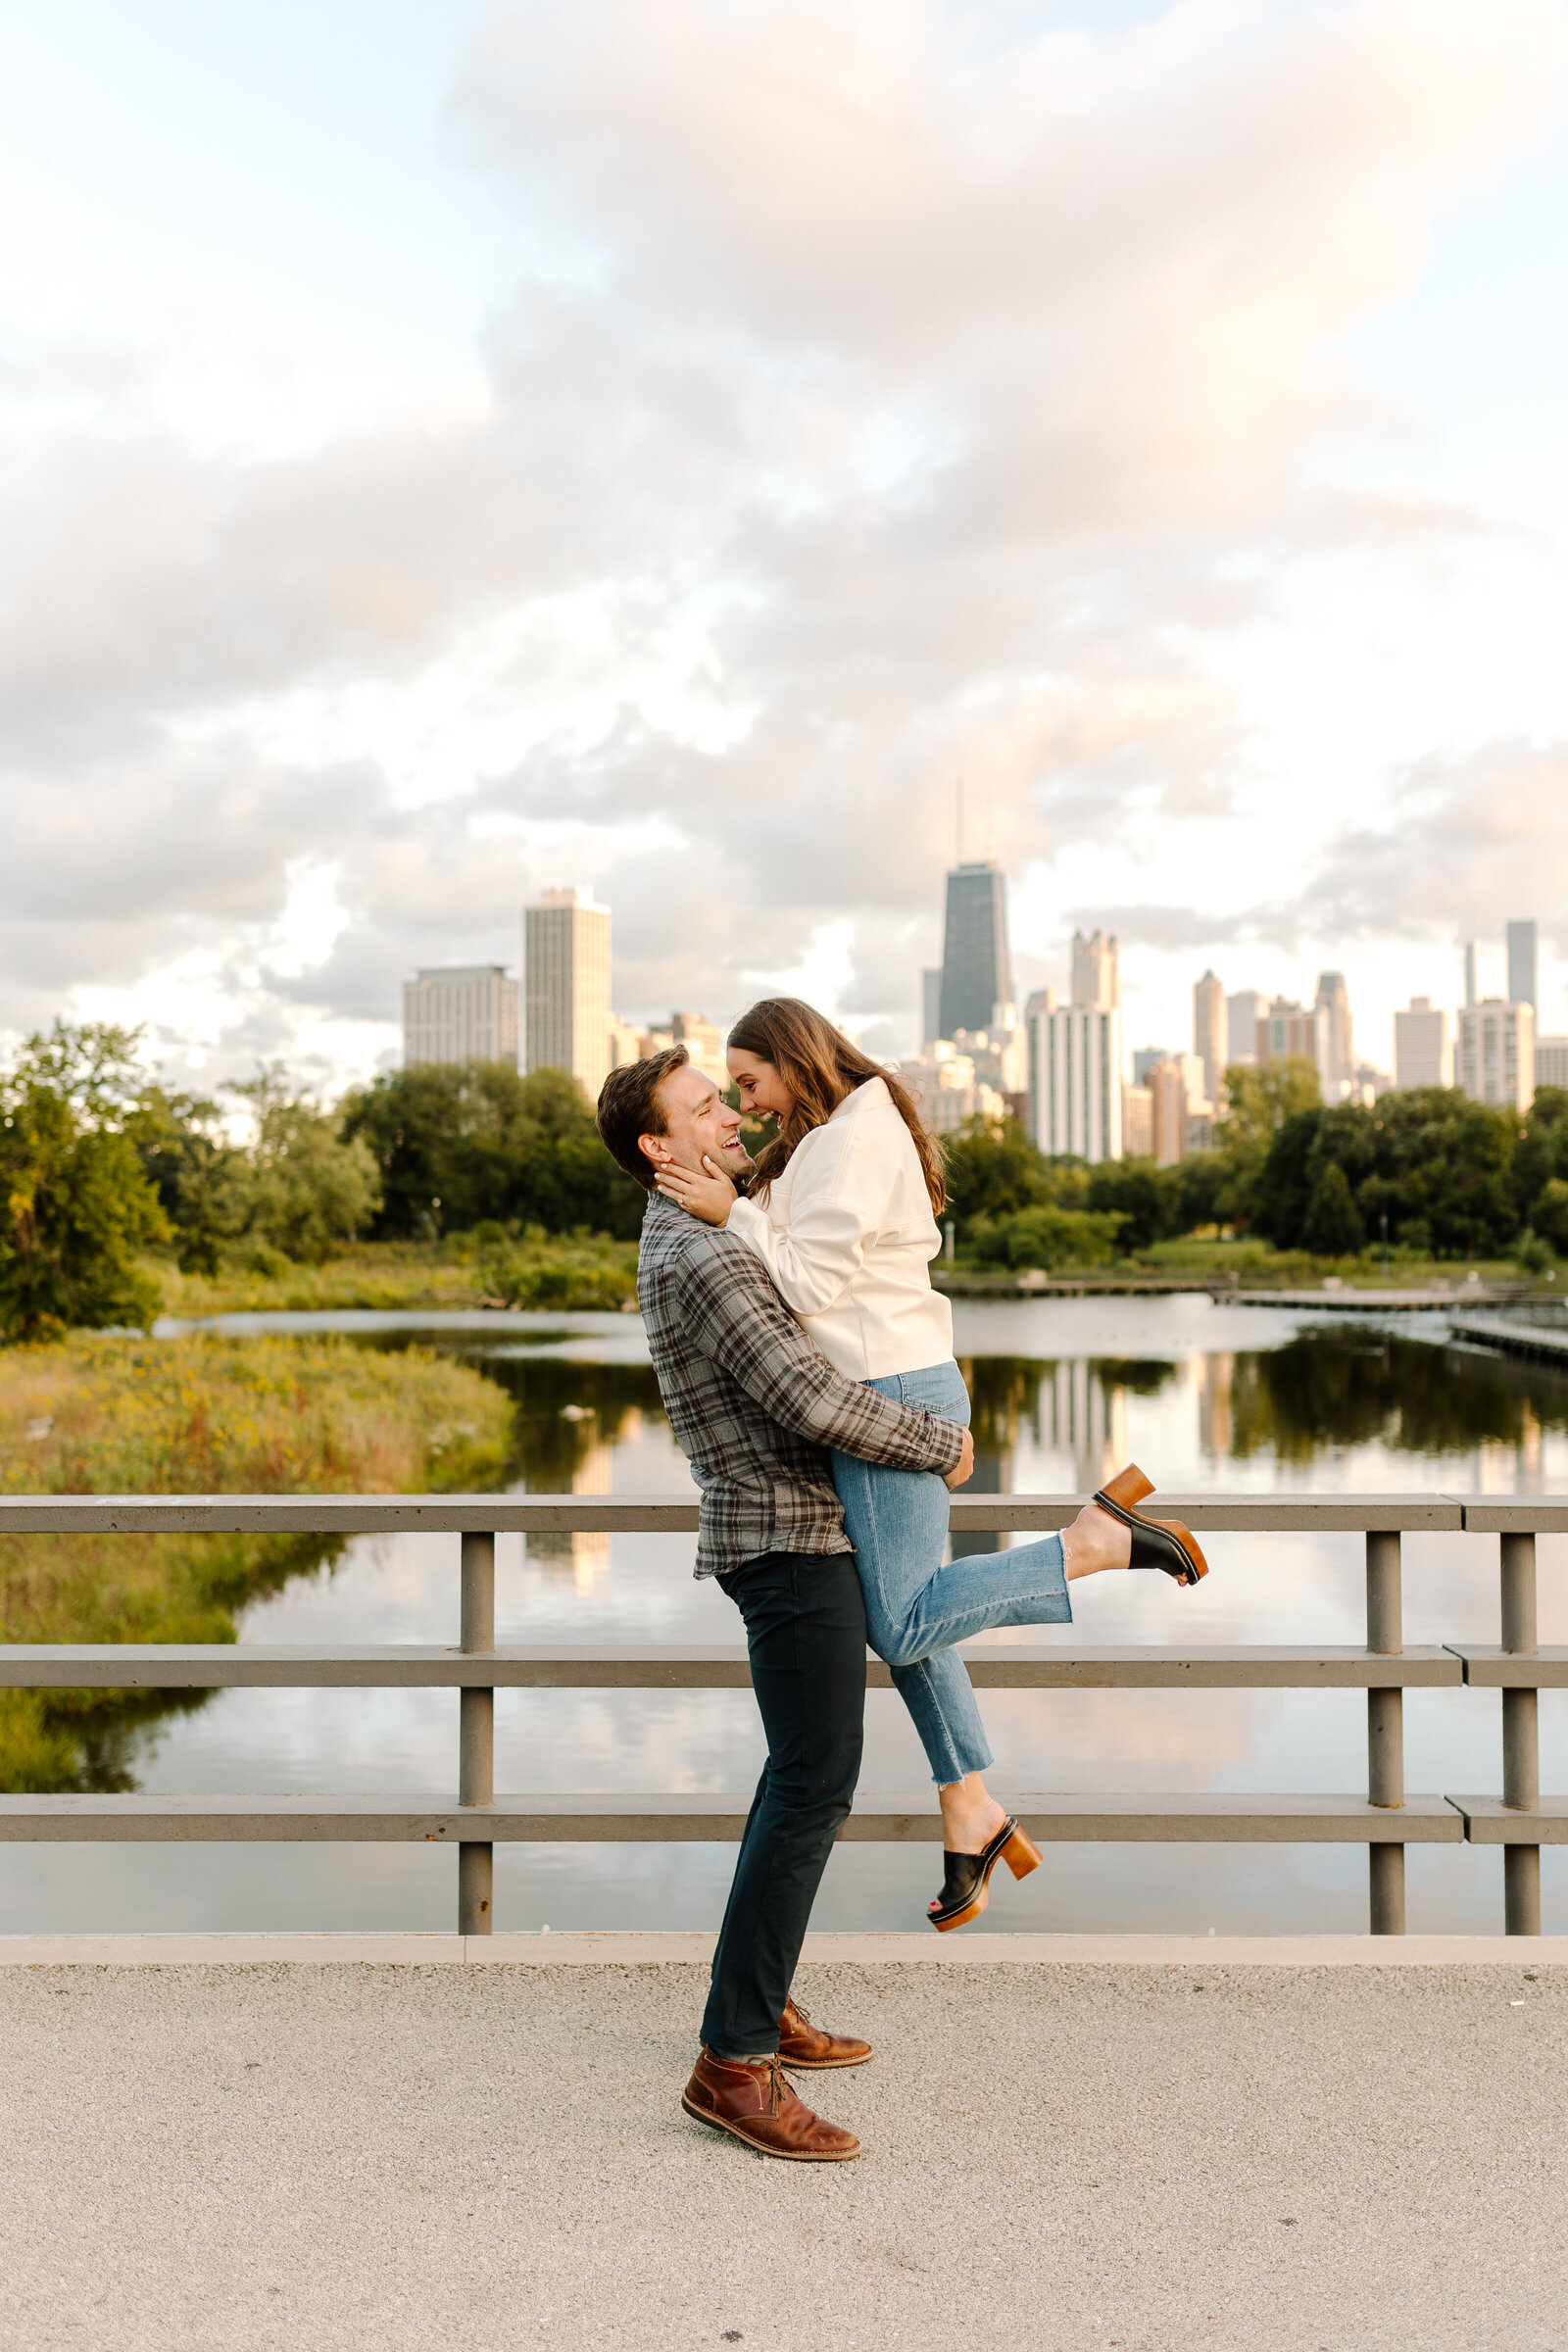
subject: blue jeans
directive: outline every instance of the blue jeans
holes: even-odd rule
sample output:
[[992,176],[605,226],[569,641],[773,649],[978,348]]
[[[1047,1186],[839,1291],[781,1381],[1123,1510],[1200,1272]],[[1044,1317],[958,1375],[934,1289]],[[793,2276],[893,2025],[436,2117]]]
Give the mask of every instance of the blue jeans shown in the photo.
[[[1059,1535],[999,1552],[965,1556],[942,1566],[949,1526],[949,1491],[938,1474],[905,1472],[835,1451],[833,1472],[864,1594],[869,1644],[889,1665],[940,1787],[993,1763],[967,1671],[952,1645],[992,1627],[1072,1622]],[[880,1395],[967,1427],[970,1399],[955,1360],[930,1367],[863,1383]]]

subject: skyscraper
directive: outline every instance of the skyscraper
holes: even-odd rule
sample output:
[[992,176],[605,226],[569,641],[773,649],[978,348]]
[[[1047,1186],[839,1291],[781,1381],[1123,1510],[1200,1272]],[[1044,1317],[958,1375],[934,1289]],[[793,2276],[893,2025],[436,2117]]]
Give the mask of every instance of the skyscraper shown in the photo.
[[1412,997],[1408,1009],[1395,1012],[1396,1062],[1395,1086],[1401,1091],[1419,1087],[1450,1087],[1453,1082],[1453,1046],[1448,1012],[1432,1006],[1429,997]]
[[1215,1103],[1227,1059],[1227,1020],[1225,991],[1210,967],[1194,988],[1194,1050],[1203,1062],[1203,1093],[1209,1103]]
[[524,912],[525,1070],[553,1067],[570,1071],[593,1102],[610,1068],[611,1011],[611,910],[595,905],[586,886],[546,890]]
[[1508,1000],[1513,1003],[1526,1003],[1539,1011],[1537,923],[1533,920],[1510,921],[1506,926],[1507,987]]
[[1250,990],[1234,993],[1227,998],[1226,1063],[1251,1065],[1257,1060],[1257,1038],[1259,1025],[1267,1014],[1267,1001],[1259,991]]
[[1048,1155],[1070,1154],[1094,1163],[1122,1157],[1122,1058],[1121,1016],[1119,1008],[1078,1004],[1049,1007],[1041,999],[1033,999],[1027,1021],[1031,1108],[1036,1146]]
[[1484,985],[1482,972],[1483,951],[1480,941],[1472,940],[1464,945],[1464,1003],[1468,1007],[1480,1004]]
[[1075,931],[1071,947],[1071,982],[1070,1001],[1074,1005],[1105,1010],[1119,1009],[1119,965],[1118,943],[1114,935],[1105,936],[1098,928],[1090,937]]
[[504,1059],[515,1066],[518,1047],[518,982],[508,977],[501,965],[425,969],[403,985],[404,1066]]
[[1454,1081],[1469,1099],[1525,1112],[1532,1103],[1536,1084],[1534,1010],[1525,1001],[1513,1004],[1493,997],[1461,1010],[1458,1018]]
[[1319,975],[1313,1012],[1328,1016],[1320,1028],[1319,1081],[1324,1102],[1330,1103],[1340,1101],[1348,1090],[1354,1071],[1351,1013],[1347,984],[1342,972],[1324,971]]
[[996,1006],[1014,1002],[1007,933],[1004,878],[993,859],[961,863],[947,875],[944,944],[939,1011],[941,1038],[953,1039],[959,1030],[975,1032],[990,1028]]

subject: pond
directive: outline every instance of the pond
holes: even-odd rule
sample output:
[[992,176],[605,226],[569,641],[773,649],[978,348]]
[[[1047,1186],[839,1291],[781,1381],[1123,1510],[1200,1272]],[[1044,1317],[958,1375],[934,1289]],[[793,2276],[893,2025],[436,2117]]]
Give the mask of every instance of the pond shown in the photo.
[[[974,1395],[978,1492],[1086,1491],[1130,1457],[1169,1490],[1568,1492],[1568,1378],[1451,1343],[1439,1312],[1375,1321],[1225,1305],[1191,1296],[957,1304],[957,1348]],[[455,1916],[455,1855],[424,1846],[7,1846],[0,1849],[0,1931],[449,1928]],[[1364,1789],[1366,1701],[1359,1691],[1099,1691],[985,1692],[997,1789]],[[689,1494],[689,1476],[667,1427],[635,1316],[229,1317],[223,1329],[340,1328],[376,1347],[418,1343],[461,1351],[518,1401],[514,1491]],[[458,1695],[447,1691],[227,1690],[146,1728],[129,1760],[146,1790],[381,1794],[450,1790],[455,1782]],[[979,1933],[1008,1931],[1356,1932],[1367,1922],[1363,1847],[1049,1846],[1045,1866],[1019,1886],[1001,1876]],[[746,1789],[761,1765],[760,1733],[749,1691],[498,1692],[496,1787],[505,1791]],[[1093,1642],[1358,1642],[1364,1639],[1363,1541],[1354,1535],[1205,1538],[1213,1574],[1192,1594],[1153,1577],[1094,1579],[1076,1590],[1074,1641]],[[496,1632],[500,1642],[732,1642],[739,1620],[717,1588],[692,1580],[690,1536],[499,1539]],[[500,1847],[496,1851],[497,1927],[709,1929],[716,1925],[734,1855],[726,1846]],[[352,1541],[333,1564],[249,1608],[239,1638],[266,1643],[456,1641],[458,1539],[406,1536]],[[1406,1642],[1498,1640],[1495,1539],[1405,1538]],[[1414,1690],[1406,1697],[1406,1784],[1412,1791],[1497,1787],[1500,1703],[1494,1693]],[[917,1929],[939,1874],[935,1848],[857,1844],[834,1853],[814,1916],[819,1928]],[[1411,1931],[1500,1931],[1501,1862],[1497,1849],[1411,1846],[1407,1861]],[[868,1694],[864,1788],[918,1789],[924,1762],[896,1693]],[[1541,1641],[1568,1642],[1568,1539],[1541,1540]],[[1568,1788],[1568,1704],[1542,1694],[1542,1787]],[[1568,1862],[1552,1847],[1543,1854],[1544,1925],[1568,1931]]]

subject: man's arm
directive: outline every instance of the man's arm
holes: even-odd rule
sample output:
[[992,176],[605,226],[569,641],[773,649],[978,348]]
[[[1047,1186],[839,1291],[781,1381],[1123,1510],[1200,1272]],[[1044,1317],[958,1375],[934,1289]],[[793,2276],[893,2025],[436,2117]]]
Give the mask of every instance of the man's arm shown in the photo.
[[898,1468],[948,1475],[960,1463],[967,1434],[960,1426],[915,1408],[897,1404],[838,1373],[809,1342],[783,1304],[760,1263],[743,1242],[713,1233],[682,1261],[677,1277],[682,1313],[691,1339],[717,1362],[773,1420],[820,1446]]

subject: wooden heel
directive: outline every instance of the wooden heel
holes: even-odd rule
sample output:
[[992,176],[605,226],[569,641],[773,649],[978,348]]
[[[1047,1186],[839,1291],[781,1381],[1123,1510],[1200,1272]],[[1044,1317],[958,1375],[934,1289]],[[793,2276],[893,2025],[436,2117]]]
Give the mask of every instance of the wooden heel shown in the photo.
[[1043,1857],[1032,1839],[1020,1829],[1015,1829],[1003,1851],[1003,1855],[1016,1881],[1020,1880],[1041,1865]]
[[1101,1491],[1108,1499],[1129,1511],[1154,1492],[1153,1485],[1135,1464],[1129,1464]]

